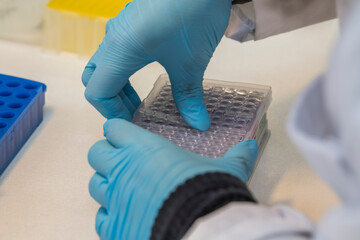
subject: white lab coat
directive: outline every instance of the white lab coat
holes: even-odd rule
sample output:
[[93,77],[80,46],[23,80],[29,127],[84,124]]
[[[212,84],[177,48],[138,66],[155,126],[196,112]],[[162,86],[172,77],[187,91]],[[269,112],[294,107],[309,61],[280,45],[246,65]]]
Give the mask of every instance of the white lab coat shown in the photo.
[[228,37],[238,41],[257,40],[303,27],[331,19],[335,18],[338,14],[342,20],[352,0],[270,0],[252,0],[250,3],[234,5],[231,11],[230,22],[225,34]]
[[[187,239],[192,240],[233,240],[237,239],[286,240],[314,239],[321,240],[345,240],[360,239],[360,0],[342,1],[338,6],[342,7],[340,12],[342,28],[339,42],[333,54],[327,71],[315,80],[301,95],[297,101],[290,115],[288,125],[288,133],[313,168],[334,190],[342,201],[341,206],[329,212],[318,226],[314,226],[303,214],[287,206],[279,205],[269,207],[248,203],[233,203],[199,221],[196,227]],[[281,0],[270,0],[269,2],[279,1],[286,2]],[[349,9],[349,14],[343,14]],[[265,2],[253,0],[255,2]],[[240,39],[244,40],[244,35]],[[319,2],[323,0],[314,0]]]

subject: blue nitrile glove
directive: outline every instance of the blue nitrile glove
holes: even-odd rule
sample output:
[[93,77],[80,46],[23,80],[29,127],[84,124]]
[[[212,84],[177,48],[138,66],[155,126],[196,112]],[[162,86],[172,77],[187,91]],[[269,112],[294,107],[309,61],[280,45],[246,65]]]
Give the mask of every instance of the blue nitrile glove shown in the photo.
[[207,130],[210,125],[210,119],[204,104],[202,83],[205,70],[212,56],[228,25],[232,1],[228,0],[134,0],[114,18],[107,23],[105,36],[102,43],[85,68],[82,79],[86,89],[85,95],[89,102],[106,118],[121,118],[130,120],[134,112],[140,104],[140,99],[129,83],[129,77],[137,71],[153,61],[159,62],[168,72],[172,86],[172,90],[176,105],[184,119],[189,125],[200,130]]
[[[197,155],[181,148],[162,137],[147,131],[122,119],[113,119],[106,122],[104,126],[104,134],[107,139],[98,142],[90,149],[88,157],[90,164],[96,171],[89,184],[90,194],[101,206],[96,218],[96,229],[101,239],[113,240],[118,239],[144,240],[149,239],[177,239],[173,237],[155,237],[164,235],[166,231],[179,232],[183,234],[185,230],[183,225],[191,225],[195,218],[205,214],[215,207],[219,207],[231,201],[238,200],[251,201],[250,195],[246,197],[248,192],[244,183],[247,182],[253,170],[257,155],[257,140],[250,140],[239,143],[229,150],[223,158],[214,159]],[[176,208],[181,211],[182,215],[171,218],[171,214],[178,214]],[[189,186],[178,188],[186,182],[193,184]],[[235,183],[236,188],[228,182]],[[175,192],[175,197],[169,198]],[[191,214],[193,219],[187,219]],[[154,224],[156,219],[159,224]],[[179,200],[183,198],[183,203]]]

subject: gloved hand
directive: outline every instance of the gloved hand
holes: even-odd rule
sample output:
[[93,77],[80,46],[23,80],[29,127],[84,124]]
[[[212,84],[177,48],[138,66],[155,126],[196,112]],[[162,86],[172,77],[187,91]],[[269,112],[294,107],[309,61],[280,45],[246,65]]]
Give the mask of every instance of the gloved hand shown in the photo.
[[204,104],[202,83],[204,72],[212,56],[228,25],[232,1],[228,0],[134,0],[114,18],[107,23],[106,30],[106,35],[102,43],[87,65],[83,73],[82,80],[86,88],[85,95],[89,102],[106,118],[121,118],[130,120],[134,112],[140,104],[140,99],[129,83],[129,77],[137,71],[153,61],[158,61],[166,70],[169,75],[172,86],[172,91],[176,105],[184,120],[191,126],[200,130],[207,130],[210,125],[210,119]]
[[[89,188],[91,196],[102,206],[99,210],[96,219],[96,230],[101,238],[110,240],[119,239],[145,240],[150,239],[177,239],[176,237],[164,238],[165,231],[170,229],[162,229],[167,224],[173,227],[186,224],[190,225],[195,219],[186,220],[187,215],[194,215],[194,218],[203,215],[211,210],[211,205],[219,207],[231,201],[244,199],[250,201],[246,196],[247,190],[243,182],[247,182],[253,170],[257,155],[257,140],[249,140],[238,144],[228,151],[224,157],[217,159],[209,158],[194,154],[179,147],[166,139],[145,130],[123,119],[113,119],[106,122],[104,126],[104,134],[107,139],[98,142],[90,149],[88,157],[90,165],[97,171],[90,181]],[[170,218],[171,214],[177,214],[175,205],[183,215]],[[179,188],[186,182],[194,184],[189,188]],[[172,218],[175,221],[182,219],[181,224],[170,224]],[[197,204],[204,205],[202,213],[197,212],[201,207]],[[218,173],[218,178],[210,173]],[[210,174],[212,176],[206,179],[206,174]],[[176,196],[168,200],[171,194]],[[185,197],[185,201],[178,200]],[[154,224],[156,219],[159,224]],[[182,234],[186,230],[182,229]]]

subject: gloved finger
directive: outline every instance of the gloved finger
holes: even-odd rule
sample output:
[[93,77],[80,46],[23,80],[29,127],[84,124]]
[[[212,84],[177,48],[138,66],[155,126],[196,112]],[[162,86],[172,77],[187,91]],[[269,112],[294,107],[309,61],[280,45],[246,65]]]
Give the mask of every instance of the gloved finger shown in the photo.
[[87,65],[84,70],[82,74],[82,82],[85,87],[86,87],[92,75],[95,70],[96,66]]
[[89,183],[89,192],[92,198],[96,201],[102,206],[106,208],[107,208],[108,193],[109,183],[108,185],[108,180],[101,175],[97,173],[95,173],[91,179]]
[[135,106],[133,104],[130,100],[126,95],[124,92],[124,90],[120,90],[122,91],[119,94],[119,95],[123,102],[130,114],[131,118],[132,118],[133,115],[136,110]]
[[150,132],[129,122],[122,119],[112,119],[107,121],[104,125],[104,135],[107,139],[109,143],[113,145],[116,148],[121,148],[129,145],[136,144],[138,145],[142,143],[146,145],[152,146],[157,143],[155,140],[159,141],[166,140]]
[[99,55],[101,55],[101,44],[89,61],[85,67],[85,68],[82,74],[82,82],[84,85],[86,87],[92,75],[96,68],[97,60],[98,62]]
[[88,160],[91,167],[97,172],[106,178],[108,177],[111,171],[114,167],[116,163],[117,162],[113,161],[114,157],[117,153],[118,150],[111,145],[107,140],[101,140],[94,144],[89,151],[88,156]]
[[241,164],[241,168],[245,170],[246,176],[247,179],[241,179],[245,182],[248,180],[254,169],[258,153],[258,145],[256,140],[254,139],[250,139],[252,140],[248,140],[241,142],[240,142],[234,146],[227,152],[222,160],[229,164],[239,165],[239,163]]
[[206,108],[204,100],[203,93],[202,79],[198,80],[188,79],[181,77],[182,73],[177,75],[169,75],[172,85],[172,90],[174,99],[177,107],[181,115],[186,123],[193,127],[202,131],[205,131],[209,129],[211,122],[211,120]]
[[123,89],[123,90],[125,94],[132,103],[136,110],[138,108],[141,103],[141,100],[138,95],[134,89],[131,85],[130,82],[128,82]]
[[131,115],[128,109],[124,103],[121,97],[119,96],[121,89],[113,95],[110,89],[108,94],[106,88],[100,88],[100,86],[97,90],[95,85],[94,87],[93,81],[94,77],[98,71],[98,68],[96,68],[91,79],[88,83],[87,87],[85,91],[85,96],[88,101],[106,118],[110,119],[111,118],[122,118],[127,120],[131,120]]
[[102,207],[98,210],[96,217],[95,227],[96,231],[100,238],[101,239],[106,239],[106,234],[108,218],[108,214],[106,209]]
[[129,77],[137,71],[147,65],[150,61],[144,57],[140,57],[124,46],[120,47],[125,52],[119,52],[114,56],[110,57],[106,55],[115,55],[111,50],[114,50],[107,44],[107,51],[102,51],[102,59],[101,63],[97,64],[95,71],[94,71],[85,91],[85,95],[87,99],[101,114],[107,118],[114,118],[118,117],[130,120],[131,118],[131,110],[127,109],[123,99],[119,95],[121,91],[129,81]]

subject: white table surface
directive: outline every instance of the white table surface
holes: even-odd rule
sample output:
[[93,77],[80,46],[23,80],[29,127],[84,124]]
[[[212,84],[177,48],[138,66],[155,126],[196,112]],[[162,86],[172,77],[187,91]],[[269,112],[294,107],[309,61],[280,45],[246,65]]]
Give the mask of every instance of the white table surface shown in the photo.
[[[44,121],[25,145],[0,179],[0,240],[45,240],[70,239],[85,240],[98,239],[94,229],[95,215],[99,206],[90,197],[88,191],[88,182],[93,173],[87,162],[87,152],[91,145],[102,138],[102,126],[104,119],[88,104],[83,96],[84,88],[81,82],[81,73],[87,61],[70,54],[57,54],[44,51],[40,47],[0,41],[0,73],[36,80],[47,84],[46,101],[44,112]],[[241,44],[226,38],[221,42],[206,72],[206,78],[271,85],[273,89],[273,101],[269,110],[269,123],[272,135],[250,185],[252,191],[261,203],[270,204],[280,202],[288,203],[307,214],[313,221],[318,221],[327,210],[338,203],[337,197],[312,171],[287,137],[285,129],[286,117],[296,97],[306,85],[326,67],[327,60],[338,33],[337,21],[333,20],[261,41]],[[157,78],[164,70],[157,64],[151,64],[133,76],[130,80],[142,99],[146,96]]]

